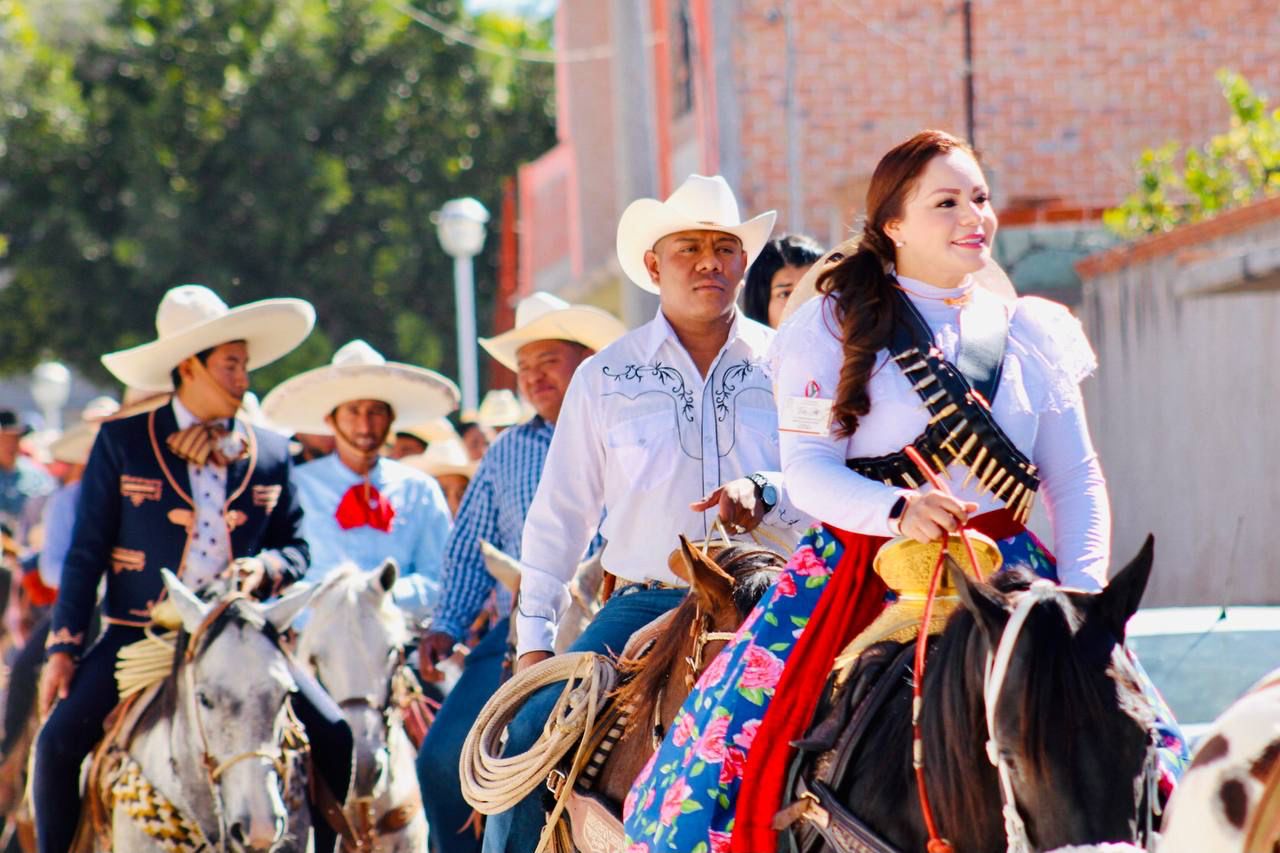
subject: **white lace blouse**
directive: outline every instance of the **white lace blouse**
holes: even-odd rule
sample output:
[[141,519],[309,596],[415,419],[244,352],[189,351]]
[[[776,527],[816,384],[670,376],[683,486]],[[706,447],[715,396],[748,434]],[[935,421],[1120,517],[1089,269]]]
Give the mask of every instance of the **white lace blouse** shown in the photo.
[[[1037,465],[1042,482],[1038,494],[1045,504],[1053,530],[1053,547],[1062,584],[1083,589],[1097,589],[1105,584],[1110,551],[1110,512],[1104,478],[1088,430],[1078,384],[1097,367],[1095,356],[1077,320],[1061,304],[1028,296],[1011,303],[971,282],[951,291],[900,276],[898,281],[933,330],[936,346],[954,363],[963,327],[962,307],[944,302],[969,290],[974,310],[989,310],[993,301],[1011,311],[1009,339],[1000,382],[992,406],[993,416],[1014,444]],[[795,507],[839,528],[868,535],[889,536],[888,513],[903,490],[861,476],[846,468],[845,459],[879,456],[899,451],[923,432],[929,420],[923,402],[885,350],[880,353],[867,387],[872,407],[851,437],[838,436],[835,423],[827,436],[781,432],[780,451],[785,482]],[[777,401],[814,392],[821,398],[834,398],[842,363],[842,338],[833,300],[819,296],[800,308],[781,328],[771,351]],[[1001,507],[990,494],[978,495],[974,482],[960,488],[969,469],[957,463],[946,471],[949,488],[961,499],[977,502],[980,514]]]

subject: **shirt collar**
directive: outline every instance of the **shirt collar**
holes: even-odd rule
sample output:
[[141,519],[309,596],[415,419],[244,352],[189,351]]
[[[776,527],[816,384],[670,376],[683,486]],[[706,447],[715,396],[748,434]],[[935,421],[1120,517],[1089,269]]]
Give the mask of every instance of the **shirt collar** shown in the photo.
[[[335,450],[320,460],[328,463],[330,471],[329,476],[340,485],[350,486],[364,481],[365,477],[353,471],[342,461]],[[368,478],[371,483],[380,487],[384,480],[385,468],[385,459],[379,457],[369,471]]]
[[[734,316],[723,350],[728,351],[739,341],[743,341],[755,356],[764,357],[774,333],[769,327],[745,316],[735,303]],[[674,329],[659,307],[654,319],[639,330],[642,359],[652,359],[664,342],[671,341],[677,346],[683,347]]]
[[[187,408],[175,393],[171,399],[171,403],[178,429],[184,429],[202,421]],[[235,418],[225,419],[214,421],[234,430],[235,424]]]

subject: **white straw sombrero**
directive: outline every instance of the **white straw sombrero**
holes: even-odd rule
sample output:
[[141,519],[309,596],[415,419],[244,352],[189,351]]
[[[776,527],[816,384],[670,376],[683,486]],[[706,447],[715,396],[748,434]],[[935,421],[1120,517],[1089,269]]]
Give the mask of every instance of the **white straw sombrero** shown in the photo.
[[457,408],[460,396],[457,386],[439,373],[416,366],[388,361],[365,341],[357,339],[346,344],[335,353],[330,364],[304,372],[280,384],[262,400],[261,412],[271,423],[297,433],[332,434],[332,430],[325,422],[325,417],[341,404],[355,400],[381,400],[393,407],[397,422],[415,424],[446,415]]
[[477,410],[469,410],[462,413],[461,418],[463,422],[475,422],[487,427],[504,428],[520,423],[532,417],[534,413],[531,408],[523,404],[511,389],[492,389],[486,393]]
[[544,340],[565,340],[575,342],[598,352],[625,334],[626,328],[616,317],[601,309],[585,305],[573,305],[550,293],[536,292],[520,301],[516,308],[514,328],[491,338],[480,338],[479,343],[497,361],[512,371],[517,370],[517,353],[520,348],[532,342]]
[[723,177],[692,174],[665,202],[645,197],[632,202],[623,213],[617,229],[616,248],[621,268],[631,281],[650,293],[659,293],[658,288],[651,280],[644,263],[644,256],[663,236],[683,231],[710,230],[733,234],[741,240],[749,264],[756,259],[771,234],[776,217],[776,211],[765,212],[746,222],[741,221],[737,202],[732,191]]
[[288,354],[308,336],[315,322],[314,308],[304,300],[292,298],[267,299],[231,308],[213,291],[201,285],[189,284],[171,288],[163,297],[156,314],[157,339],[135,347],[103,355],[100,362],[125,385],[144,391],[166,391],[172,389],[171,370],[187,357],[224,343],[243,340],[248,347],[249,370],[260,368]]
[[112,398],[103,396],[94,398],[85,405],[81,415],[81,420],[64,430],[61,435],[50,443],[48,450],[53,460],[69,464],[82,464],[86,463],[102,421],[111,418],[119,411],[119,404]]

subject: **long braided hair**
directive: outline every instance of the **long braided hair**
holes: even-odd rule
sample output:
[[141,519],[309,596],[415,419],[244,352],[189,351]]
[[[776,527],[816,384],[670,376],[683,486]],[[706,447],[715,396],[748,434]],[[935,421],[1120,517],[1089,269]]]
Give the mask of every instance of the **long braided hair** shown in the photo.
[[864,227],[856,250],[825,271],[818,282],[818,290],[834,298],[843,337],[843,362],[832,414],[841,434],[848,436],[856,431],[860,417],[869,413],[871,402],[866,388],[878,352],[887,346],[896,320],[895,281],[891,271],[896,259],[895,245],[884,229],[887,224],[902,217],[905,203],[925,168],[936,157],[958,149],[974,154],[966,142],[941,130],[924,130],[896,146],[881,158],[875,169],[866,195]]

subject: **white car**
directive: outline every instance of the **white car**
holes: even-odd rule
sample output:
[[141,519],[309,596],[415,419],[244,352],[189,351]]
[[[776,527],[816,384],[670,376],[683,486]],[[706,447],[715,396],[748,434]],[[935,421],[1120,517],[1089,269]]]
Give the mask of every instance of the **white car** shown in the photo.
[[1189,742],[1193,745],[1209,724],[1261,677],[1280,665],[1280,606],[1189,606],[1140,609],[1128,622],[1127,642],[1169,705]]

